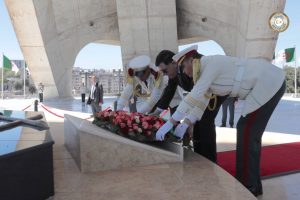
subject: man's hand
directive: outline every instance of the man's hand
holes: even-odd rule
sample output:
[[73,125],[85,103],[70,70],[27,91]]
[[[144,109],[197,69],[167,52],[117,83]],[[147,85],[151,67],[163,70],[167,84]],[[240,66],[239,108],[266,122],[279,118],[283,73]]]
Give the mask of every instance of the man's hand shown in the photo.
[[189,125],[185,123],[183,123],[179,124],[176,128],[174,133],[176,135],[174,136],[180,137],[178,138],[182,139],[186,132],[189,126]]
[[169,119],[156,133],[156,140],[160,141],[164,140],[166,134],[172,129],[174,125],[173,124]]
[[134,104],[135,103],[135,99],[133,98],[131,98],[130,101],[131,104]]
[[181,139],[183,138],[186,133],[188,133],[190,138],[191,136],[192,138],[193,130],[193,124],[190,120],[186,118],[183,122],[176,127],[174,134]]

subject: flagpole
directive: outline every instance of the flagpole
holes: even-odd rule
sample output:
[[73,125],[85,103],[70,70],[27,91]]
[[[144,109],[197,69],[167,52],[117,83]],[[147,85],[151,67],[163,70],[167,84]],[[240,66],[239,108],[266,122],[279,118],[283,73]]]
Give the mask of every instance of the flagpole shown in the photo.
[[4,72],[3,74],[4,68],[3,54],[4,55],[2,52],[2,64],[1,62],[2,68],[2,85],[1,83],[2,89],[2,101],[4,97],[3,92],[4,87],[3,86],[4,80],[3,82],[4,76]]
[[295,97],[297,97],[297,61],[296,50],[296,46],[294,46],[295,50],[294,52],[295,64],[295,70],[294,68],[295,72],[295,85],[294,83],[295,87]]
[[22,62],[23,66],[23,70],[24,78],[24,100],[25,98],[26,84],[25,70],[25,65],[26,67],[25,63],[25,60],[23,60],[23,64]]

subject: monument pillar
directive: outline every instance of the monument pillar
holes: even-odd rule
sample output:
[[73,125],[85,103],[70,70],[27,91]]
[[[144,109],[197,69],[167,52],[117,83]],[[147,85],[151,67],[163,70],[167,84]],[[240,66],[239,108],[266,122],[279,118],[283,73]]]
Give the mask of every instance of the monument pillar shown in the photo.
[[176,52],[178,51],[177,23],[176,16],[176,5],[175,0],[166,0],[162,1],[158,0],[147,0],[143,1],[137,0],[116,0],[120,40],[122,56],[123,66],[125,66],[132,57],[143,54],[148,55],[151,57],[152,62],[154,62],[157,55],[161,50],[166,49]]

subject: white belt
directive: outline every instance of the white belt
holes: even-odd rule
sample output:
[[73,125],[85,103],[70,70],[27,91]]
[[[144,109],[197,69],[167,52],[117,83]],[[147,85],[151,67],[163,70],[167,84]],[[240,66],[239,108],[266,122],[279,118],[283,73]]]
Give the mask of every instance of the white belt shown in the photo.
[[238,94],[240,90],[241,84],[242,79],[244,74],[245,68],[245,64],[247,63],[243,62],[240,62],[236,64],[238,67],[238,71],[235,77],[233,86],[232,91],[230,94],[231,97],[237,97]]

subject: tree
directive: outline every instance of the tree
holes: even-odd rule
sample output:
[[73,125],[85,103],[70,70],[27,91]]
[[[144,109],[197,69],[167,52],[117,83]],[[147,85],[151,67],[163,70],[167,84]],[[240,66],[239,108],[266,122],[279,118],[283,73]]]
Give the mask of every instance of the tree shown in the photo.
[[[286,66],[282,69],[285,71],[286,75],[286,92],[289,93],[294,93],[295,91],[295,76],[294,78],[295,73],[295,69],[294,67]],[[300,90],[300,69],[298,66],[297,71],[297,91],[299,94]]]
[[23,83],[19,81],[15,82],[14,86],[15,90],[19,90],[23,89]]

